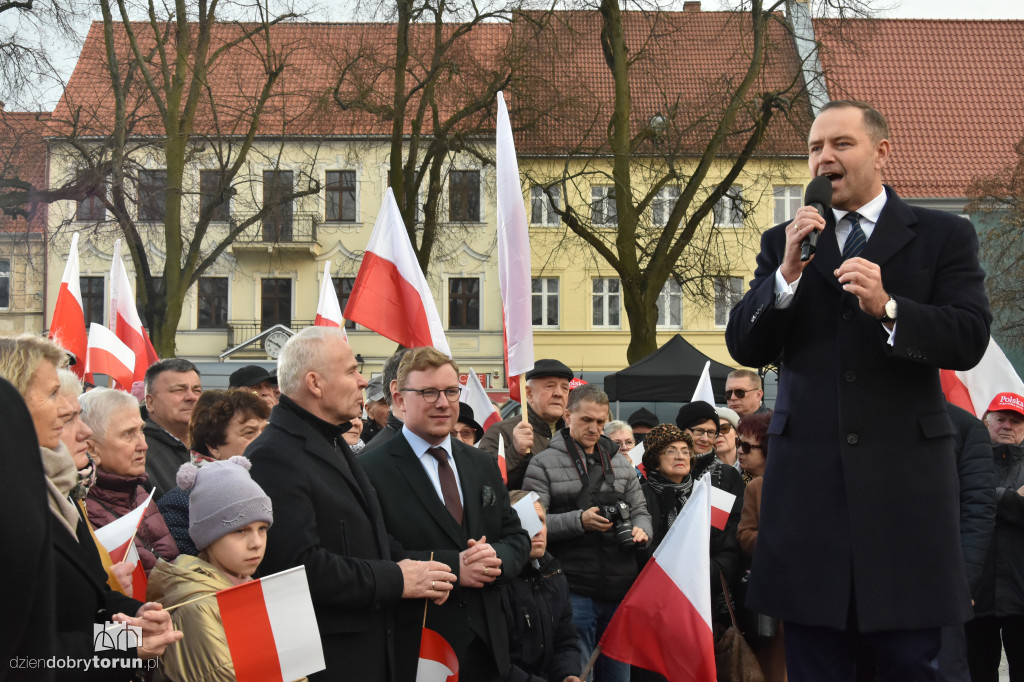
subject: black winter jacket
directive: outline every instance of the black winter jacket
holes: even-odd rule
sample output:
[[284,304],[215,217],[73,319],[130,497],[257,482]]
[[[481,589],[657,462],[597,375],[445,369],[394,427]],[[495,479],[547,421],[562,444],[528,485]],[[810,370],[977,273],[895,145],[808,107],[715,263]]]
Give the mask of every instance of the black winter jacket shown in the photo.
[[145,466],[150,486],[146,486],[148,491],[150,487],[155,488],[153,501],[158,501],[167,492],[176,487],[176,474],[182,464],[191,461],[191,455],[188,447],[155,422],[150,418],[145,418],[144,432],[148,448],[146,455]]
[[997,475],[994,461],[990,434],[984,423],[969,412],[949,403],[948,410],[956,430],[955,439],[955,450],[957,454],[957,470],[960,487],[960,533],[961,545],[966,567],[968,583],[972,596],[976,598],[985,562],[991,543],[995,524]]
[[995,445],[993,451],[999,480],[996,487],[997,507],[994,538],[986,561],[982,578],[975,601],[975,616],[1024,616],[1024,496],[1017,492],[1024,484],[1024,447],[1017,445]]
[[540,682],[547,680],[560,682],[568,676],[578,674],[580,670],[580,653],[576,631],[573,622],[568,584],[557,561],[546,552],[535,568],[532,561],[528,562],[520,574],[503,588],[503,605],[508,625],[512,667],[505,682]]

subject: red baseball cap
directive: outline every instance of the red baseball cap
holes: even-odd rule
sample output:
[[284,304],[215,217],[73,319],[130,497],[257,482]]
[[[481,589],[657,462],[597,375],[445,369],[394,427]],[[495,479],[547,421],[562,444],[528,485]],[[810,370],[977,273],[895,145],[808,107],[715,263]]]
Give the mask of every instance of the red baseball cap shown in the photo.
[[1024,397],[1011,392],[1004,392],[996,395],[986,412],[1005,411],[1014,412],[1024,416]]

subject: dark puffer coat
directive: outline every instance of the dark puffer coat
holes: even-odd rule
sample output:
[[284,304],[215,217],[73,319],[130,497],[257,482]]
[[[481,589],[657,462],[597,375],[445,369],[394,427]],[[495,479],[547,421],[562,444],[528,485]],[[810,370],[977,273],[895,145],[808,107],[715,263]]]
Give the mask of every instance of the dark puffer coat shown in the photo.
[[[143,488],[147,475],[132,477],[109,473],[97,468],[97,482],[90,490],[86,503],[89,519],[94,528],[98,529],[129,513],[144,502],[149,494]],[[180,554],[178,548],[156,504],[150,504],[144,515],[134,540],[140,559],[147,574],[155,565],[158,557],[171,562]]]
[[999,480],[996,488],[997,504],[995,532],[975,601],[975,616],[1024,616],[1024,497],[1018,492],[1024,485],[1024,447],[1017,445],[997,445],[993,448]]

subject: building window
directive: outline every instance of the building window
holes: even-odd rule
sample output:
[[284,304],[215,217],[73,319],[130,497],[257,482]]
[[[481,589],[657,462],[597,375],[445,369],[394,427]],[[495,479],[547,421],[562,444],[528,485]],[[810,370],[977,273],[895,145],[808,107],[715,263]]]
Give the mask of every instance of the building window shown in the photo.
[[228,316],[228,278],[220,277],[203,277],[199,279],[198,290],[198,309],[197,328],[226,328]]
[[667,225],[669,217],[674,207],[680,196],[681,192],[679,186],[667,186],[659,190],[652,202],[652,225],[662,227]]
[[531,282],[532,288],[532,325],[538,327],[555,328],[559,326],[558,306],[559,292],[559,278],[533,278]]
[[745,216],[745,208],[742,193],[742,187],[738,185],[732,185],[725,195],[717,202],[714,208],[714,224],[718,227],[742,227]]
[[468,171],[451,171],[449,182],[449,220],[453,222],[480,222],[480,172],[475,170]]
[[161,222],[165,219],[166,201],[167,175],[166,169],[159,170],[139,170],[138,175],[137,189],[138,199],[138,217],[139,221]]
[[658,317],[657,326],[661,328],[672,329],[682,328],[682,308],[683,302],[681,285],[676,280],[670,277],[666,282],[659,295],[657,302]]
[[221,185],[223,174],[219,171],[200,171],[200,212],[205,214],[208,210],[212,211],[210,218],[210,222],[228,222],[230,218],[230,188],[226,187],[222,189]]
[[591,222],[595,225],[605,225],[612,226],[617,225],[617,210],[615,200],[615,191],[613,186],[600,185],[592,186],[591,193],[592,193],[591,202]]
[[449,329],[469,329],[476,330],[480,328],[480,278],[452,278],[448,279],[449,287]]
[[104,288],[104,278],[100,276],[84,276],[79,279],[86,330],[92,322],[105,326],[107,324],[104,314],[105,301]]
[[263,219],[263,242],[291,242],[293,237],[292,197],[294,184],[292,171],[264,171],[263,178],[263,199],[264,207],[270,207],[269,211]]
[[[345,310],[355,282],[355,278],[344,277],[346,278],[332,278],[339,304],[343,315]],[[357,327],[354,321],[345,318],[345,328],[349,330],[353,330]]]
[[0,308],[5,309],[10,309],[10,294],[12,274],[11,273],[11,261],[8,259],[0,259]]
[[287,326],[291,326],[292,298],[292,280],[285,278],[263,278],[261,285],[261,330],[265,330],[277,324],[281,324]]
[[[105,185],[101,183],[97,186],[92,186],[87,188],[85,197],[77,202],[75,220],[79,222],[99,222],[105,220],[106,216],[105,207],[102,200],[105,196]],[[79,180],[82,180],[87,171],[81,171],[78,177]]]
[[354,222],[356,218],[356,171],[326,171],[326,221]]
[[559,224],[559,217],[554,209],[561,209],[561,187],[555,186],[546,189],[536,185],[531,188],[531,224],[538,225],[553,226]]
[[726,326],[731,309],[743,296],[743,282],[741,277],[716,277],[714,283],[715,326]]
[[802,204],[801,197],[801,186],[797,185],[775,185],[773,188],[774,222],[777,224],[791,221]]
[[616,278],[593,278],[592,301],[593,310],[592,323],[594,327],[618,328],[620,324],[620,280]]

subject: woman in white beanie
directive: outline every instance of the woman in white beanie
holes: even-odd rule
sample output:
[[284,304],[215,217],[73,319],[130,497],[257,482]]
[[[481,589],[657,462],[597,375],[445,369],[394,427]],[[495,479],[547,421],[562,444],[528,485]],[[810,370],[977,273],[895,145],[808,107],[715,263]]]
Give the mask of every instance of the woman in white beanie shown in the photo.
[[235,675],[215,593],[252,580],[264,556],[267,530],[273,521],[271,500],[249,475],[250,462],[243,456],[234,456],[227,460],[208,462],[200,469],[190,463],[183,464],[177,474],[178,487],[190,491],[189,532],[199,552],[199,557],[182,554],[171,564],[160,560],[149,576],[148,596],[159,597],[165,608],[184,603],[172,615],[175,627],[184,633],[184,638],[175,651],[167,650],[162,660],[162,672],[169,678],[180,682],[234,680]]

